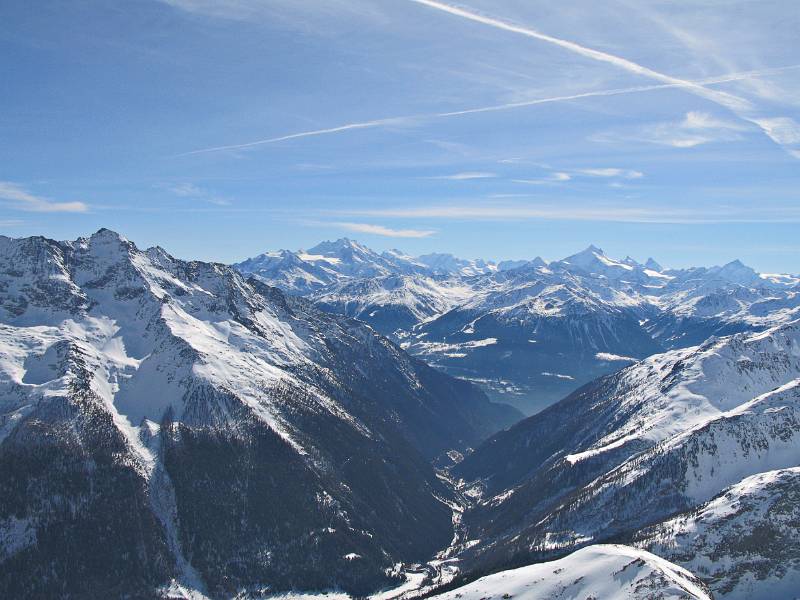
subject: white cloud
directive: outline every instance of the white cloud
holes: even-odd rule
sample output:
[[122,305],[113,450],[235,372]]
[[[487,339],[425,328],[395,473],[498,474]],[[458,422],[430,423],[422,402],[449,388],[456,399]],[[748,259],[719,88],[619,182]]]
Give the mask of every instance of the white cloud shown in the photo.
[[0,199],[11,203],[16,208],[20,210],[34,212],[63,212],[78,213],[87,212],[89,207],[85,203],[76,201],[70,202],[55,202],[47,198],[33,194],[20,185],[10,182],[0,181]]
[[496,173],[486,172],[461,172],[455,174],[439,176],[430,177],[430,179],[459,180],[466,180],[479,179],[492,178],[496,177]]
[[380,225],[363,223],[343,222],[336,222],[331,225],[339,228],[354,232],[397,238],[423,238],[428,237],[434,234],[435,230],[398,229],[394,229]]
[[681,124],[683,128],[692,130],[719,129],[742,130],[743,128],[741,125],[722,119],[702,111],[691,111],[686,114],[684,119]]

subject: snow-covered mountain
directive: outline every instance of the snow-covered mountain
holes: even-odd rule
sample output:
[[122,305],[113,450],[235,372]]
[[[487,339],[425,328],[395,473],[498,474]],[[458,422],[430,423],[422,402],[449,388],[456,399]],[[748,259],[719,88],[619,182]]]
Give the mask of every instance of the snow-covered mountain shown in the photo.
[[278,287],[288,293],[303,295],[318,291],[332,284],[339,284],[356,279],[370,278],[391,275],[430,272],[427,265],[396,250],[379,254],[353,240],[344,238],[331,242],[323,242],[308,250],[300,250],[296,252],[285,250],[267,252],[234,265],[236,269],[247,275],[253,275],[265,283]]
[[564,271],[555,272],[548,266],[532,269],[522,268],[470,283],[474,293],[465,301],[441,315],[422,322],[400,340],[405,349],[452,374],[484,383],[498,397],[505,397],[529,412],[542,408],[578,386],[634,360],[662,350],[661,345],[639,324],[648,308],[639,297],[606,292],[604,288],[594,289],[580,277]]
[[505,398],[527,412],[537,411],[589,381],[656,352],[699,344],[712,335],[725,335],[743,331],[756,331],[800,317],[800,288],[794,280],[743,276],[742,269],[724,268],[658,272],[641,265],[612,260],[592,246],[584,252],[544,266],[529,266],[468,281],[474,293],[468,300],[439,316],[427,319],[400,338],[405,348],[452,374],[483,382],[496,398]]
[[[777,496],[755,491],[746,509],[744,495],[760,481],[771,481],[771,477],[757,475],[778,469],[792,469],[800,463],[800,323],[794,322],[757,333],[744,333],[708,341],[701,346],[655,355],[581,389],[559,403],[492,437],[452,470],[480,500],[464,517],[466,532],[461,557],[467,568],[494,571],[510,563],[551,559],[588,544],[631,539],[639,534],[641,545],[685,567],[705,580],[720,598],[753,585],[760,593],[796,582],[796,572],[790,564],[768,570],[757,557],[780,557],[772,536],[759,524]],[[754,513],[737,521],[738,526],[721,512],[717,523],[697,515],[716,511],[721,501]],[[725,536],[748,538],[747,545],[736,547],[731,540],[730,561],[714,568],[701,557],[720,556],[726,547],[716,544]],[[797,535],[800,524],[790,513],[781,535]],[[709,535],[699,536],[691,521],[707,524]],[[668,521],[681,512],[689,515]],[[768,578],[773,588],[760,583]],[[732,501],[730,494],[743,496]]]
[[398,251],[379,254],[348,240],[324,243],[308,252],[279,254],[284,258],[264,260],[261,256],[236,266],[286,290],[304,295],[326,310],[357,317],[403,345],[405,349],[450,374],[478,382],[493,398],[514,404],[527,413],[536,412],[593,379],[654,353],[699,344],[712,335],[722,336],[743,331],[756,331],[800,317],[800,278],[784,275],[759,274],[737,260],[720,267],[669,270],[650,258],[643,265],[630,257],[616,261],[594,246],[566,258],[548,263],[540,259],[494,263],[478,260],[467,261],[442,253],[415,258]]
[[331,285],[312,295],[311,298],[318,307],[327,311],[356,318],[369,324],[378,331],[388,335],[411,329],[420,323],[442,314],[466,301],[473,292],[471,286],[457,278],[444,278],[435,276],[396,274],[349,281]]
[[709,502],[638,533],[636,544],[679,563],[693,572],[702,575],[717,596],[737,600],[770,600],[795,597],[800,587],[800,467],[760,473],[746,478]]
[[437,253],[432,253],[418,257],[417,261],[427,266],[432,274],[445,275],[455,275],[468,276],[480,275],[495,272],[504,268],[513,267],[515,263],[505,263],[501,266],[493,262],[480,259],[475,259],[471,260],[459,258],[451,254]]
[[762,329],[800,317],[800,278],[784,275],[759,274],[737,260],[720,267],[667,270],[650,257],[643,265],[630,257],[615,261],[594,245],[567,258],[548,263],[541,259],[495,262],[460,259],[448,254],[432,254],[414,258],[398,250],[379,254],[349,240],[324,243],[307,252],[266,254],[235,266],[287,291],[306,296],[325,310],[358,318],[398,342],[408,351],[447,373],[477,382],[496,400],[511,403],[527,413],[535,413],[591,380],[655,353],[702,343],[709,337]]
[[648,552],[621,545],[596,545],[579,550],[564,558],[489,575],[445,593],[433,596],[433,600],[485,600],[489,598],[512,598],[522,600],[567,600],[587,598],[625,600],[711,600],[711,596],[703,582],[684,569]]
[[217,598],[262,590],[338,588],[361,594],[398,580],[396,564],[424,560],[452,539],[451,491],[434,472],[430,462],[445,451],[467,448],[518,417],[511,408],[490,403],[476,387],[431,369],[361,323],[317,310],[306,300],[289,297],[224,265],[176,260],[159,247],[143,250],[109,230],[88,237],[64,243],[38,237],[19,239],[0,237],[0,597],[153,597],[187,590]]

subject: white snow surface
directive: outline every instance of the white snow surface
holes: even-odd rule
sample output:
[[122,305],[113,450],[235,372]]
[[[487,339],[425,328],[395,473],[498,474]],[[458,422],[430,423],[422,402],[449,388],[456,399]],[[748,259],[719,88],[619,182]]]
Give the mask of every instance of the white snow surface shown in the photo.
[[620,396],[618,413],[629,415],[623,423],[593,443],[589,449],[565,457],[573,463],[637,440],[653,444],[700,426],[752,400],[800,377],[800,324],[795,322],[758,333],[742,334],[711,340],[699,346],[655,355],[623,370],[617,386]]
[[666,600],[711,600],[711,596],[703,584],[688,571],[648,552],[621,545],[595,545],[581,549],[560,560],[532,565],[487,576],[457,589],[432,597],[437,600],[477,600],[511,598],[518,600],[571,600],[591,598],[606,600],[644,600],[657,597]]

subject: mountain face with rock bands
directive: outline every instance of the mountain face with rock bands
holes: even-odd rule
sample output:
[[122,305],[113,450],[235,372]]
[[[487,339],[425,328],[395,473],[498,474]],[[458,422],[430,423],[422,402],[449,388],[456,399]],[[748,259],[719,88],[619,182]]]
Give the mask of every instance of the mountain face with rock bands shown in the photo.
[[527,414],[537,412],[587,383],[645,357],[664,351],[698,345],[709,337],[759,330],[800,318],[800,277],[757,273],[739,261],[712,268],[666,269],[650,258],[643,265],[631,258],[616,261],[594,246],[561,260],[549,262],[539,259],[495,263],[479,260],[469,261],[442,254],[412,257],[398,250],[379,254],[349,239],[323,243],[309,251],[267,253],[234,266],[243,272],[295,295],[305,296],[323,310],[358,318],[401,344],[404,349],[447,373],[476,382],[495,400],[512,404]]
[[453,535],[450,488],[435,474],[430,462],[448,450],[463,450],[519,418],[512,408],[490,403],[479,389],[430,368],[366,326],[348,318],[327,313],[224,265],[176,260],[159,247],[143,250],[109,230],[102,230],[88,238],[59,242],[39,237],[20,239],[0,238],[0,596],[82,598],[181,596],[225,598],[295,589],[338,589],[360,594],[401,581],[395,565],[424,560],[449,544]]
[[710,339],[698,346],[655,355],[581,388],[560,402],[487,440],[451,470],[477,501],[464,515],[465,532],[459,553],[462,569],[488,573],[514,565],[556,559],[587,545],[616,541],[639,546],[683,567],[700,577],[718,598],[773,598],[797,585],[799,575],[793,536],[798,535],[796,470],[800,462],[800,321],[760,331]]

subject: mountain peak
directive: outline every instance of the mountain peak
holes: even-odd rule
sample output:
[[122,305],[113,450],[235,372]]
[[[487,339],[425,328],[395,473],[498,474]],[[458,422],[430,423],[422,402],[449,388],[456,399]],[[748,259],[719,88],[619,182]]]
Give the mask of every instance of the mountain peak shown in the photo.
[[93,241],[97,240],[100,241],[111,241],[128,242],[125,238],[118,233],[110,229],[104,227],[101,228],[91,235],[89,239]]
[[376,254],[371,250],[356,241],[346,237],[342,237],[334,241],[323,241],[307,251],[309,254],[326,255],[336,254],[352,252],[371,254]]
[[737,258],[737,259],[725,264],[720,267],[720,272],[740,272],[755,273],[755,270],[745,264]]
[[732,261],[722,266],[724,267],[722,268],[745,268],[749,269],[740,259],[736,259]]
[[718,276],[729,281],[742,284],[749,283],[751,280],[758,279],[758,274],[750,267],[741,262],[738,258],[718,268],[717,273]]
[[592,273],[607,275],[632,271],[635,267],[625,262],[612,259],[606,256],[602,249],[593,244],[584,250],[559,261],[563,265]]
[[129,250],[136,250],[136,246],[131,242],[116,232],[106,228],[101,228],[88,238],[83,238],[84,243],[86,244],[87,248],[91,248],[92,252],[98,255],[115,255],[119,252]]
[[641,267],[642,265],[635,259],[629,255],[627,255],[621,262],[628,265],[636,267]]
[[664,269],[660,264],[651,257],[649,257],[645,263],[645,268],[655,271],[660,272]]
[[595,261],[599,255],[605,257],[605,254],[603,250],[591,243],[586,249],[562,259],[562,262],[568,262],[577,265],[582,264],[588,261]]

